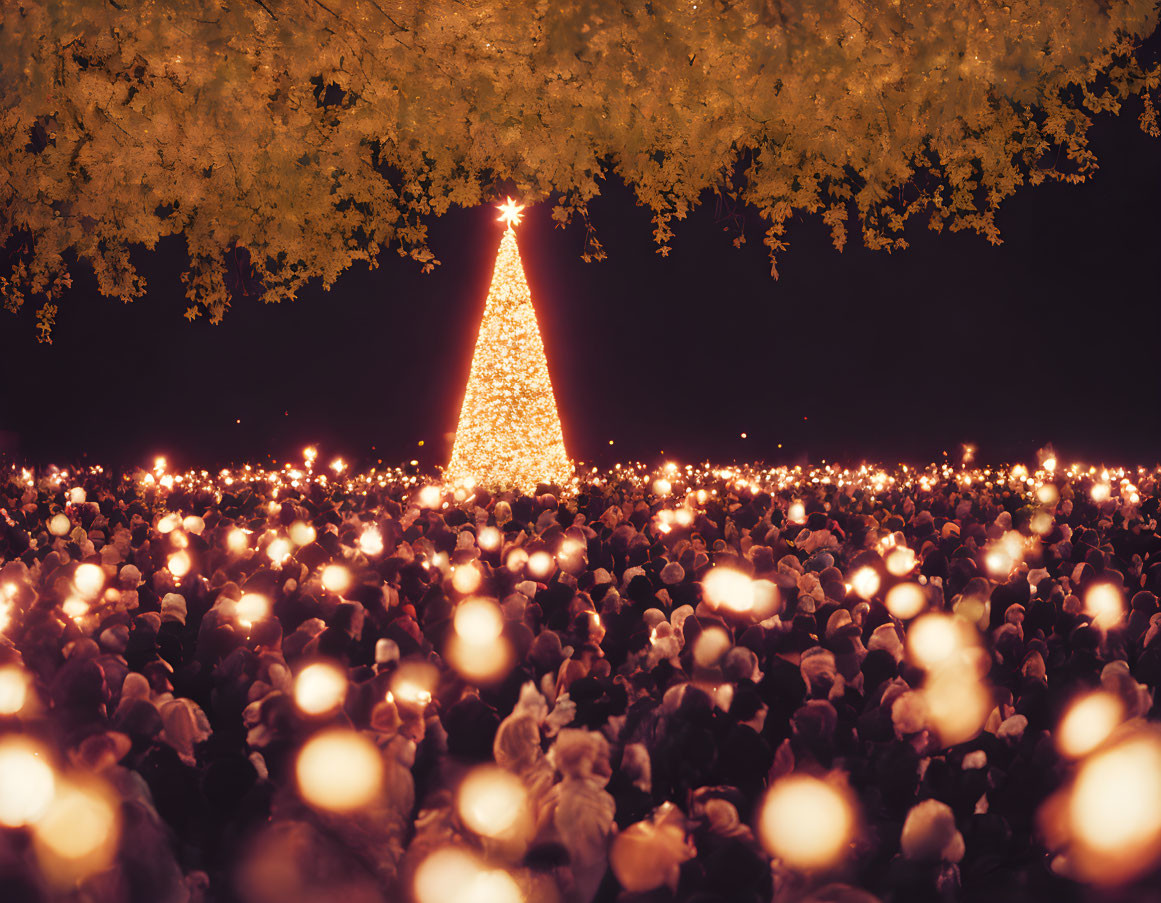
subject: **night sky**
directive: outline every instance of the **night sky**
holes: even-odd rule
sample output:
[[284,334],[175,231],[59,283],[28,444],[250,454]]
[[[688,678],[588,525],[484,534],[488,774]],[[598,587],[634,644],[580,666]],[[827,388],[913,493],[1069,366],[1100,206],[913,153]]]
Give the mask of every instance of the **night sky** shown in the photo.
[[[1024,189],[1001,210],[1002,247],[968,233],[935,235],[916,221],[908,236],[913,247],[896,255],[866,251],[855,235],[840,256],[819,221],[806,218],[791,224],[779,282],[771,279],[759,220],[749,214],[746,247],[737,251],[710,201],[679,226],[670,257],[656,255],[647,212],[614,180],[591,209],[608,257],[603,263],[582,263],[582,231],[552,229],[548,203],[532,207],[518,233],[571,455],[585,460],[764,460],[774,463],[880,460],[922,462],[957,456],[960,442],[975,443],[980,461],[1033,460],[1038,447],[1052,441],[1064,462],[1153,463],[1161,457],[1161,143],[1142,135],[1131,112],[1097,124],[1092,139],[1103,169],[1087,184]],[[300,459],[303,445],[318,442],[323,460],[446,463],[501,228],[491,207],[452,213],[432,223],[431,246],[443,264],[431,276],[389,251],[376,271],[349,270],[328,294],[315,286],[294,303],[268,307],[241,297],[220,326],[185,322],[178,241],[136,257],[151,290],[132,306],[98,296],[90,273],[80,272],[61,309],[52,346],[35,342],[32,311],[0,315],[0,446],[32,462],[140,464],[164,453],[175,465],[209,467],[245,461]]]

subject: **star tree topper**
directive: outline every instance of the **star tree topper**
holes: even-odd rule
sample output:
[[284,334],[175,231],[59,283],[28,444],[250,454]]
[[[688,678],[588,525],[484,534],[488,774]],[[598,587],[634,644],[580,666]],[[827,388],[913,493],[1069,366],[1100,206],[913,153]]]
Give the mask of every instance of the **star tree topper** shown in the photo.
[[507,229],[512,231],[514,226],[519,225],[523,216],[522,212],[526,205],[517,204],[508,196],[504,204],[497,205],[497,209],[501,211],[501,215],[498,220],[507,224]]

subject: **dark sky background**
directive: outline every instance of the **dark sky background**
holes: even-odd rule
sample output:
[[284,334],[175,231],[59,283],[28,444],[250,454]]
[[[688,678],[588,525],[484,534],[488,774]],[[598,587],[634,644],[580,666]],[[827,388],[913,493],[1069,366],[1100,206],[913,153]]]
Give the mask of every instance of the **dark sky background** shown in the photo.
[[[759,221],[750,214],[747,247],[736,250],[710,202],[681,224],[668,259],[654,253],[648,214],[614,181],[591,210],[609,259],[583,264],[581,231],[552,229],[549,204],[532,207],[518,233],[570,452],[586,460],[764,460],[775,463],[833,460],[932,461],[970,441],[983,461],[1032,460],[1038,447],[1052,441],[1065,462],[1153,463],[1161,454],[1161,143],[1142,135],[1131,113],[1097,124],[1092,139],[1103,168],[1085,185],[1024,189],[1001,210],[1004,244],[995,248],[971,233],[935,235],[916,223],[909,250],[892,255],[864,250],[856,236],[838,255],[820,223],[808,217],[792,224],[779,282],[771,279]],[[150,294],[130,306],[98,296],[91,273],[80,273],[61,309],[52,346],[35,342],[31,308],[17,317],[0,313],[0,431],[9,450],[33,462],[143,464],[159,453],[186,467],[299,456],[304,445],[318,442],[323,459],[446,462],[501,229],[491,208],[451,213],[432,224],[431,245],[443,265],[427,277],[391,251],[373,273],[362,266],[343,275],[330,293],[310,289],[296,303],[268,306],[240,298],[220,326],[184,321],[178,243],[138,257]]]

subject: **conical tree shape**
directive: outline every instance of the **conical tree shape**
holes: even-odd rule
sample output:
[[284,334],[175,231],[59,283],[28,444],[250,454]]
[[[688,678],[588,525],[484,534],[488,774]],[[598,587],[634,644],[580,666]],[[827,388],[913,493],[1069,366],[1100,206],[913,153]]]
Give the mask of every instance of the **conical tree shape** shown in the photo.
[[462,483],[469,481],[490,488],[512,488],[531,493],[539,482],[569,484],[574,471],[567,455],[543,345],[517,245],[515,233],[510,227],[504,232],[497,255],[458,424],[451,459],[444,475],[447,482]]

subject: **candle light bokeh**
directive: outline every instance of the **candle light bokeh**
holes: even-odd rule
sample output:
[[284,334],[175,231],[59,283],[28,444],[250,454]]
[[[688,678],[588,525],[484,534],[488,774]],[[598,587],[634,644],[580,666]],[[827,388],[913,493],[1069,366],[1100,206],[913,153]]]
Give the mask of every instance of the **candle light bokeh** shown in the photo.
[[[627,892],[691,894],[723,843],[750,869],[712,879],[741,881],[760,898],[844,881],[880,896],[974,887],[973,864],[987,855],[1019,879],[1046,888],[1138,888],[1153,880],[1161,860],[1152,728],[1161,638],[1156,469],[1072,465],[987,467],[687,465],[668,460],[659,465],[577,466],[569,483],[526,496],[475,485],[467,492],[414,470],[248,465],[211,473],[163,465],[123,475],[92,469],[8,471],[0,585],[5,617],[0,667],[0,838],[32,851],[21,867],[52,895],[90,887],[129,868],[144,824],[183,838],[184,848],[161,841],[159,881],[233,888],[246,903],[263,903],[275,889],[305,903],[314,888],[502,903],[594,894],[607,877]],[[181,811],[189,805],[232,826],[239,843],[220,848]],[[997,822],[1039,858],[1019,858],[987,831]],[[333,870],[313,873],[304,848]]]

